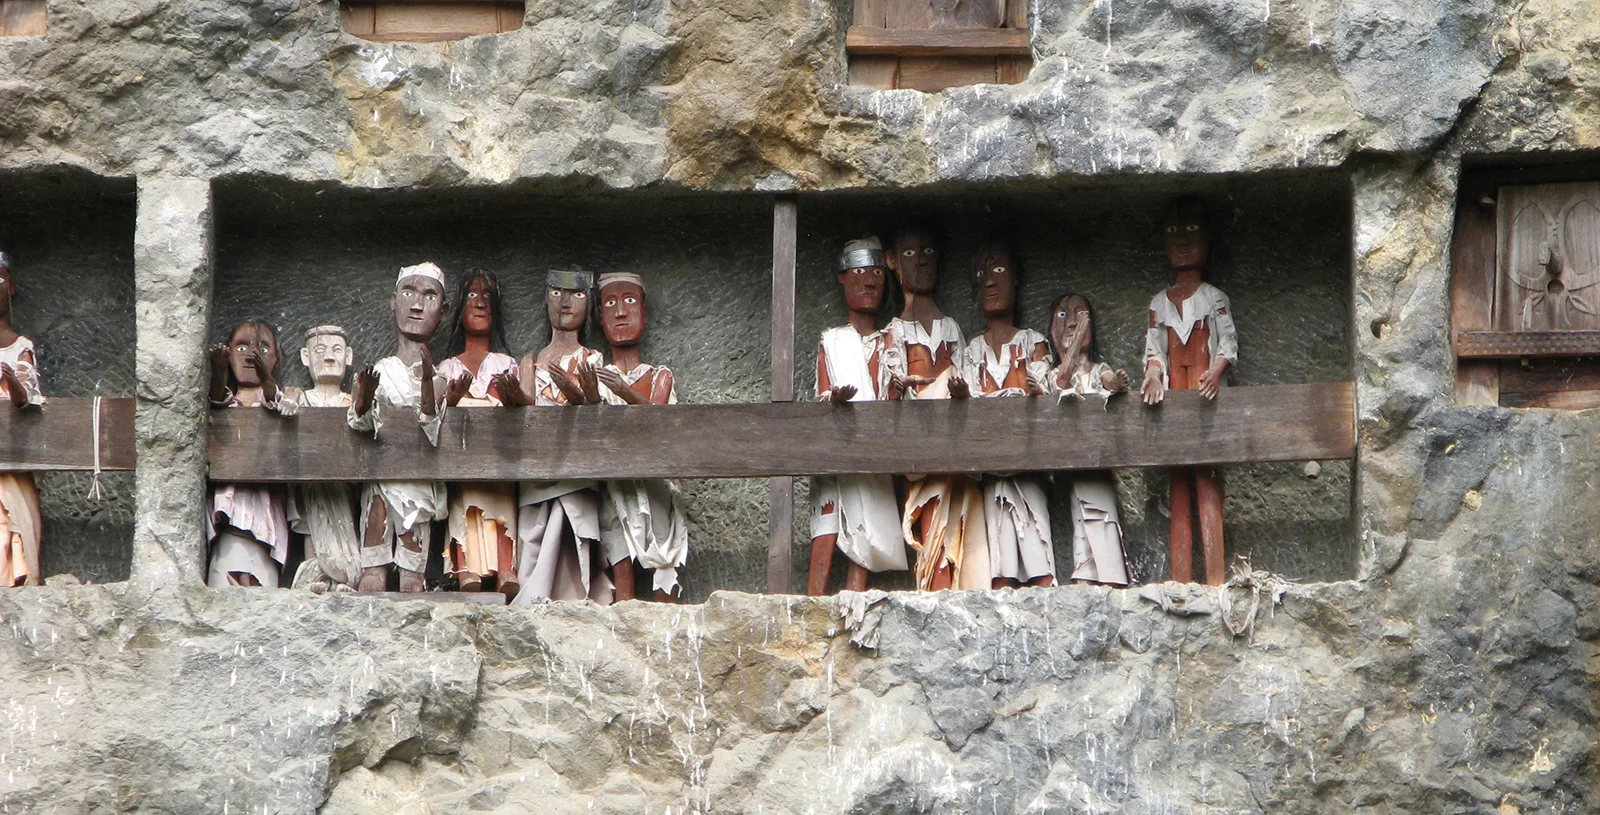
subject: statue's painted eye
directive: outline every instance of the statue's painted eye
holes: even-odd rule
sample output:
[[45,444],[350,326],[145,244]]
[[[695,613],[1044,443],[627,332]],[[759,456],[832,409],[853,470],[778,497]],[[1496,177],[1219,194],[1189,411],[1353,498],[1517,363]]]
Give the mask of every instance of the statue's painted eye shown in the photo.
[[904,257],[913,257],[917,254],[915,249],[908,249],[903,252]]
[[549,297],[559,297],[561,293],[561,290],[557,288],[551,288],[549,292]]
[[991,270],[995,274],[1004,274],[1008,272],[1007,268],[1003,266],[996,266]]
[[576,299],[585,299],[587,296],[585,292],[579,291],[574,291],[572,296]]
[[637,304],[639,302],[637,298],[630,296],[625,298],[624,303],[631,305]]
[[1195,232],[1199,231],[1200,227],[1198,224],[1189,224],[1184,228],[1190,232]]
[[616,298],[612,298],[607,300],[602,305],[607,308],[612,308],[616,306],[617,302]]
[[932,255],[936,253],[935,248],[931,247],[926,247],[923,251],[925,254]]
[[1167,226],[1165,231],[1170,234],[1175,234],[1178,232],[1178,228],[1175,226]]

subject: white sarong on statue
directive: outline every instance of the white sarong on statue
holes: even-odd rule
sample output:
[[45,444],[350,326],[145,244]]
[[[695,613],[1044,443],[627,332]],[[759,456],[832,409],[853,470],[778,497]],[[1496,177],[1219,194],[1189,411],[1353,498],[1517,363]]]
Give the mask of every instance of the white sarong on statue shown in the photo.
[[[631,558],[643,568],[653,570],[652,590],[670,593],[678,586],[677,571],[686,561],[688,550],[688,528],[676,485],[667,480],[623,480],[605,482],[600,505],[600,538],[609,566]],[[677,404],[675,388],[669,368],[643,364],[626,373],[614,365],[605,366],[621,375],[630,386],[651,375],[652,393],[648,395],[652,404]],[[602,384],[602,396],[608,405],[627,405],[626,401]]]
[[[837,533],[837,547],[853,562],[873,572],[905,570],[908,565],[892,478],[888,475],[847,475],[815,478],[812,487],[812,538]],[[828,380],[835,386],[851,385],[857,389],[851,401],[880,400],[887,392],[890,369],[883,361],[884,334],[878,331],[864,337],[849,325],[823,331],[820,343],[827,367]],[[877,378],[871,376],[869,363],[874,354],[879,354],[879,369]]]
[[[363,542],[367,540],[368,510],[374,498],[382,500],[387,510],[386,529],[381,544],[362,547],[361,567],[382,566],[392,562],[409,571],[424,572],[431,543],[431,522],[447,517],[448,504],[445,483],[433,481],[378,481],[363,485],[359,531]],[[420,366],[409,366],[395,355],[376,362],[379,382],[372,408],[365,416],[357,416],[351,406],[347,422],[352,429],[377,435],[385,423],[404,417],[415,419],[432,445],[437,446],[446,408],[443,404],[445,381],[435,376],[435,395],[441,404],[431,418],[421,411],[421,385]],[[397,543],[398,537],[412,532],[421,550],[414,552]]]

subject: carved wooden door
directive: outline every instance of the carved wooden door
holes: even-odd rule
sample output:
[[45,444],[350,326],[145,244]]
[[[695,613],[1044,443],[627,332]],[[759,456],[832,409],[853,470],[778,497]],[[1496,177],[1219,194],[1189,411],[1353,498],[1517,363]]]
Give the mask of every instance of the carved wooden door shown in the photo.
[[1498,209],[1498,267],[1494,325],[1501,330],[1518,331],[1535,330],[1600,329],[1600,182],[1501,187]]
[[[913,89],[933,92],[952,87],[984,83],[1015,84],[1024,81],[1032,65],[1031,56],[1015,55],[957,55],[958,48],[948,55],[940,54],[934,39],[928,44],[898,55],[850,55],[850,82],[854,85],[886,89]],[[1028,0],[854,0],[853,25],[858,28],[909,31],[977,31],[987,29],[1028,30]]]

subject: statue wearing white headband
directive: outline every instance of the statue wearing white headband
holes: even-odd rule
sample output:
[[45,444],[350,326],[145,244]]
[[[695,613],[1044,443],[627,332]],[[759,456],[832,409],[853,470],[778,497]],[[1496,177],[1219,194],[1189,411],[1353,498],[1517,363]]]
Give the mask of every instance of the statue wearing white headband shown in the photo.
[[[397,353],[359,372],[347,421],[353,430],[377,434],[385,424],[414,416],[428,440],[436,446],[445,408],[448,382],[437,374],[427,344],[442,320],[447,300],[443,272],[431,262],[400,269],[391,303],[397,334]],[[391,562],[398,567],[400,592],[423,591],[423,575],[431,541],[431,521],[447,517],[447,493],[443,482],[415,481],[381,481],[367,484],[363,491],[361,523],[361,575],[358,587],[361,591],[385,591]]]
[[[673,603],[681,592],[676,571],[684,565],[688,549],[687,525],[676,486],[665,480],[606,481],[602,491],[600,537],[612,570],[617,600],[636,598],[635,567],[648,571],[655,598]],[[669,368],[643,363],[639,349],[649,321],[642,278],[632,273],[607,273],[599,277],[599,319],[612,351],[612,362],[597,372],[608,405],[661,405],[676,404],[675,377]]]
[[[519,493],[517,576],[521,588],[513,604],[530,604],[542,599],[611,601],[613,592],[599,545],[598,483],[593,480],[522,482]],[[551,333],[550,342],[536,354],[528,354],[521,362],[521,380],[535,405],[552,406],[595,404],[602,402],[596,372],[603,364],[603,356],[581,344],[581,336],[591,308],[593,276],[584,270],[553,270],[548,273],[545,302]]]

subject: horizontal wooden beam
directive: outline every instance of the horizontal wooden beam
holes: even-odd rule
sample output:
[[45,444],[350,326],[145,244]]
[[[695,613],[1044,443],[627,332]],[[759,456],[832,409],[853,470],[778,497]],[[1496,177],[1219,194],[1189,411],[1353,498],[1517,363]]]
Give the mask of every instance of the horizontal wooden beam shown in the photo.
[[1466,359],[1510,359],[1528,357],[1537,358],[1591,356],[1600,355],[1600,330],[1519,331],[1463,330],[1456,333],[1455,344],[1457,356]]
[[379,479],[433,479],[451,481],[511,481],[529,479],[717,478],[870,473],[1044,471],[1353,458],[1355,441],[1352,383],[1226,388],[1213,403],[1190,391],[1171,392],[1163,406],[1148,408],[1130,395],[1118,396],[1103,410],[1098,401],[1057,403],[1053,398],[976,399],[960,401],[609,406],[451,409],[447,414],[438,448],[430,447],[416,424],[391,416],[379,439],[349,430],[340,409],[305,409],[293,419],[258,410],[232,409],[212,411],[210,437],[211,478],[238,482],[361,481]]
[[846,34],[846,50],[852,55],[935,56],[1027,56],[1031,54],[1029,30],[1020,29],[893,29],[851,26]]
[[[0,404],[0,472],[92,471],[95,467],[93,436],[93,398],[53,398],[43,407],[17,410],[8,403]],[[101,410],[101,468],[106,471],[133,470],[136,462],[134,436],[135,399],[130,398],[104,398]]]

